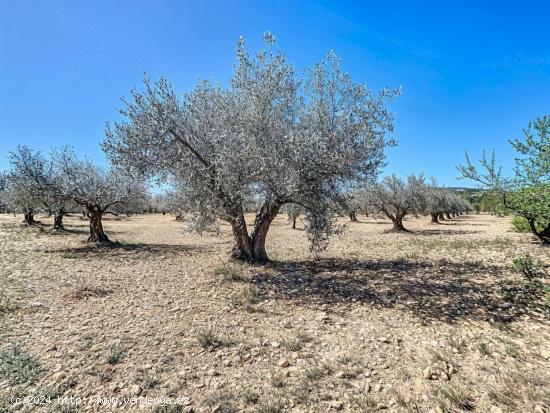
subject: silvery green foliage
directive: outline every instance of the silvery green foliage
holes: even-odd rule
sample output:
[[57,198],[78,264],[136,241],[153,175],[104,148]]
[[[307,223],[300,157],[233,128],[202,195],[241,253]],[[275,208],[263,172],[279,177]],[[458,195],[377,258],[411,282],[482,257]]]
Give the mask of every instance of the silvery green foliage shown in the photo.
[[53,153],[55,166],[59,177],[59,195],[72,201],[88,211],[93,210],[100,213],[111,212],[132,211],[143,207],[148,197],[148,192],[144,183],[137,180],[121,170],[106,170],[94,164],[89,159],[79,160],[72,149],[66,147]]
[[472,206],[468,201],[456,194],[442,187],[438,187],[436,182],[433,178],[431,185],[426,189],[426,206],[425,213],[432,215],[432,222],[437,223],[438,221],[438,217],[444,214],[456,214],[472,210]]
[[225,88],[203,80],[191,91],[180,97],[165,79],[155,82],[145,79],[143,91],[133,90],[120,111],[126,120],[107,126],[104,148],[114,162],[170,182],[182,192],[182,208],[216,217],[231,223],[234,233],[247,229],[243,215],[249,194],[261,195],[258,218],[250,239],[254,240],[254,235],[264,219],[286,203],[298,203],[308,210],[309,230],[313,250],[323,249],[328,235],[333,231],[333,212],[344,187],[351,182],[363,181],[376,175],[384,160],[384,148],[392,143],[385,137],[392,128],[392,119],[385,106],[388,99],[396,95],[395,91],[385,90],[375,95],[362,84],[355,84],[341,68],[339,60],[332,52],[300,78],[284,55],[273,50],[274,36],[267,34],[263,37],[268,48],[251,56],[246,52],[243,39],[239,40],[236,47],[237,61],[229,87]]
[[14,209],[25,212],[29,211],[36,212],[40,210],[54,214],[63,213],[70,207],[70,202],[59,196],[59,177],[56,169],[51,159],[44,156],[41,152],[35,151],[26,146],[18,146],[15,150],[9,153],[10,170],[8,178],[8,188],[7,195],[9,202]]
[[169,211],[168,204],[168,194],[163,193],[155,194],[149,198],[147,208],[150,213],[165,213]]
[[395,229],[405,230],[402,223],[404,217],[411,214],[416,215],[425,213],[427,202],[427,188],[423,176],[409,175],[406,182],[393,175],[387,176],[380,182],[375,184],[369,194],[368,198],[368,202],[371,208],[374,213],[381,213],[392,220]]
[[197,233],[202,236],[203,232],[207,231],[211,231],[218,235],[220,229],[215,216],[203,214],[199,212],[195,212],[186,217],[187,221],[186,232]]

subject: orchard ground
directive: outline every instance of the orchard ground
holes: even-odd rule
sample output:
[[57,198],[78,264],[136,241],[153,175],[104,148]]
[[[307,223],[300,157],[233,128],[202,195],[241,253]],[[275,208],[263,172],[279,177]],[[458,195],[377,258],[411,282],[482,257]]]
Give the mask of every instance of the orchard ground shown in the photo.
[[[33,228],[21,226],[22,216],[4,215],[0,216],[0,411],[110,411],[112,406],[92,406],[93,397],[119,397],[119,411],[210,412],[252,411],[257,413],[348,411],[435,411],[523,412],[550,411],[550,284],[547,277],[528,282],[513,266],[513,258],[528,253],[539,261],[540,270],[549,274],[550,250],[534,242],[530,235],[513,232],[510,219],[470,213],[434,226],[427,217],[406,219],[405,224],[413,233],[392,233],[390,220],[360,217],[360,223],[348,223],[348,231],[332,239],[329,248],[318,261],[308,255],[308,245],[301,221],[294,231],[283,214],[276,217],[266,243],[273,264],[261,267],[229,261],[231,242],[230,227],[222,224],[220,233],[188,234],[171,215],[147,215],[105,219],[105,232],[117,243],[108,248],[85,243],[88,222],[76,216],[66,218],[67,232],[53,233],[51,225]],[[162,407],[124,402],[122,397],[180,398],[181,404]],[[83,403],[70,408],[57,405],[56,396],[79,396]],[[51,403],[40,406],[16,399],[31,395],[51,396]]]

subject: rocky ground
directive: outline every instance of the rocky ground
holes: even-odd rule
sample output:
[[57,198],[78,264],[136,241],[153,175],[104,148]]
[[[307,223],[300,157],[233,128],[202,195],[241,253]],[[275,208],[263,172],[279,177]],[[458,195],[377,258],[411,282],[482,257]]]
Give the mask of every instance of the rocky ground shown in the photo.
[[[183,225],[170,216],[152,215],[106,219],[105,230],[117,243],[110,247],[85,244],[86,222],[79,217],[67,218],[67,232],[53,233],[50,225],[33,228],[21,226],[21,217],[1,215],[0,226],[0,411],[78,412],[82,411],[229,412],[244,411],[260,413],[341,411],[346,412],[394,411],[399,412],[550,412],[550,284],[544,273],[550,274],[550,251],[533,242],[530,236],[513,232],[509,219],[482,215],[462,216],[435,226],[426,217],[406,220],[412,234],[385,233],[391,226],[387,220],[364,218],[336,238],[318,261],[310,257],[302,223],[293,231],[282,214],[275,220],[266,245],[273,262],[270,266],[243,265],[227,260],[231,244],[229,228],[222,225],[220,236],[208,232],[202,236],[183,233]],[[512,265],[515,258],[529,253],[537,261],[536,278],[528,279]]]

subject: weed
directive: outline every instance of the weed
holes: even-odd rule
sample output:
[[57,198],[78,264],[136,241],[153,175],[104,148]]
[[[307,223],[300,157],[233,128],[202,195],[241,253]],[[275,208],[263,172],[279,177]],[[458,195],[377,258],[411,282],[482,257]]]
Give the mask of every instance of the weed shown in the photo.
[[139,369],[141,370],[138,370],[138,374],[135,378],[134,381],[135,383],[140,385],[142,388],[147,389],[152,389],[156,387],[160,384],[160,381],[148,372],[148,371]]
[[270,381],[271,385],[275,388],[281,388],[285,387],[286,383],[285,379],[281,373],[280,373],[275,372],[270,375]]
[[224,340],[215,334],[211,328],[206,330],[200,330],[197,334],[197,340],[200,346],[205,349],[211,348],[215,348],[223,346],[225,344]]
[[453,406],[463,410],[470,411],[474,409],[474,405],[469,395],[462,389],[457,388],[450,385],[447,385],[440,388],[438,392],[436,400],[437,404],[443,411],[447,411],[452,410]]
[[529,254],[524,254],[526,255],[521,255],[514,258],[513,263],[514,268],[519,272],[521,272],[526,278],[530,279],[543,276],[543,272],[540,268],[540,264]]
[[19,344],[10,344],[1,350],[0,351],[0,376],[8,380],[8,383],[12,386],[20,384],[31,383],[35,382],[42,372],[42,370],[39,364],[34,357],[24,351]]
[[237,308],[243,308],[247,310],[252,310],[252,306],[258,302],[258,293],[256,287],[252,285],[248,285],[238,292],[232,295],[230,299],[233,306]]
[[124,355],[124,349],[118,343],[114,343],[109,347],[109,352],[107,356],[107,363],[112,365],[117,364],[121,361]]
[[232,404],[235,397],[229,393],[218,392],[209,394],[203,401],[204,405],[211,408],[215,411],[221,413],[235,413],[238,411]]
[[284,408],[284,407],[283,403],[279,400],[274,399],[267,401],[267,402],[257,406],[253,411],[253,413],[282,413]]
[[239,270],[235,267],[225,264],[219,267],[218,267],[214,270],[214,274],[218,276],[222,276],[224,280],[231,281],[240,281],[244,280]]
[[254,390],[250,388],[244,388],[241,393],[241,398],[244,403],[251,405],[252,404],[256,404],[259,400],[261,395]]

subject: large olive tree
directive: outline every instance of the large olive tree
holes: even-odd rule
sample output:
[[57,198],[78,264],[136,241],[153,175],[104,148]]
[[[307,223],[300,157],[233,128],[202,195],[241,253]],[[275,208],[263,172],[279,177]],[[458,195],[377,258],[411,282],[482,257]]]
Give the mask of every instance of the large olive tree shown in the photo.
[[[165,79],[154,83],[146,79],[144,91],[132,91],[132,98],[125,101],[121,112],[125,119],[107,128],[104,148],[116,164],[128,165],[144,173],[168,180],[182,191],[186,209],[227,221],[231,226],[234,238],[233,258],[259,262],[268,260],[265,242],[270,225],[283,204],[290,203],[302,205],[307,211],[307,229],[313,250],[322,249],[334,227],[333,213],[343,190],[350,181],[361,181],[376,175],[384,160],[384,148],[391,143],[386,136],[392,128],[392,120],[385,106],[387,99],[395,95],[395,91],[385,90],[375,95],[362,84],[356,84],[340,67],[340,60],[331,54],[307,71],[304,77],[299,77],[284,55],[273,51],[274,36],[265,34],[267,49],[251,56],[246,52],[242,38],[237,44],[237,63],[228,88],[204,81],[180,98]],[[251,191],[262,198],[251,232],[246,224],[243,205]]]

